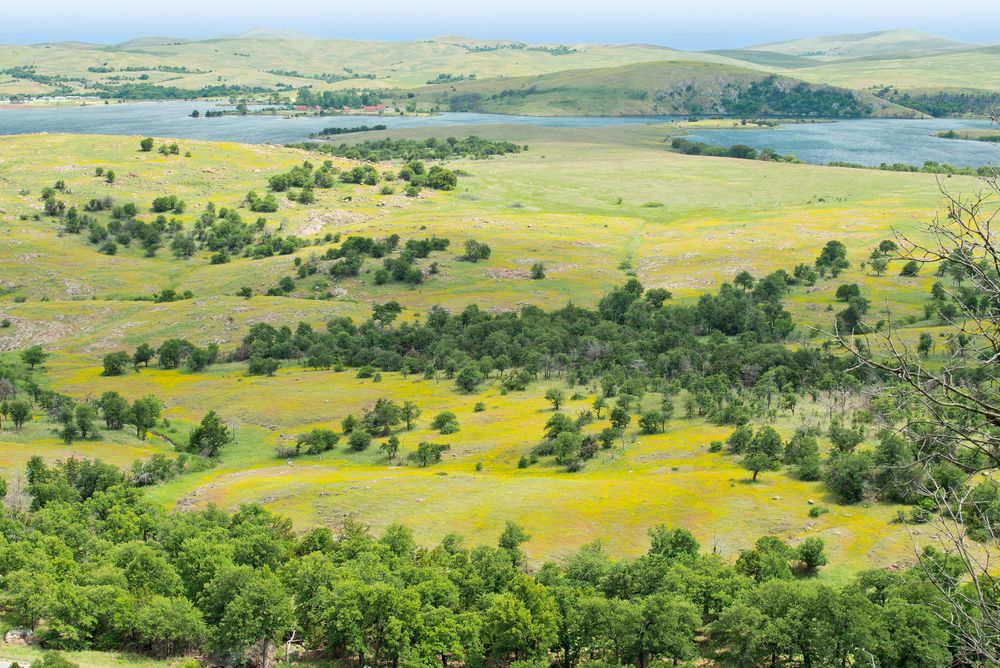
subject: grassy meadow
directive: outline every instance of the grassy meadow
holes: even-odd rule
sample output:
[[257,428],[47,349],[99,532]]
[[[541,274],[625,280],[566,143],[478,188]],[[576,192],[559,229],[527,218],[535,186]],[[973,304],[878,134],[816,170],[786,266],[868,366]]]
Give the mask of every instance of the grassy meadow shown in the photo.
[[[306,207],[282,198],[278,213],[265,215],[270,231],[318,240],[293,255],[212,265],[207,252],[179,261],[164,248],[152,259],[133,247],[109,257],[41,213],[40,190],[64,179],[68,204],[108,195],[138,204],[146,220],[154,196],[175,194],[188,204],[180,219],[189,227],[209,203],[237,207],[248,190],[266,191],[268,178],[308,159],[318,164],[324,157],[290,148],[182,141],[180,156],[138,152],[138,137],[48,135],[0,137],[0,317],[12,323],[0,332],[0,352],[40,343],[54,354],[35,375],[46,386],[82,399],[114,388],[131,398],[151,393],[163,400],[169,425],[142,442],[124,431],[66,446],[40,416],[19,432],[0,430],[0,474],[11,477],[33,453],[51,459],[92,455],[120,464],[172,450],[166,439],[183,440],[202,415],[215,409],[236,429],[237,439],[212,470],[187,474],[149,490],[154,499],[170,509],[260,502],[291,517],[298,528],[338,523],[350,514],[377,527],[404,521],[427,543],[456,530],[473,542],[493,542],[507,519],[522,523],[534,539],[525,547],[533,561],[562,557],[594,539],[605,539],[614,555],[637,554],[647,546],[646,528],[660,522],[688,528],[704,543],[731,557],[768,532],[796,542],[815,534],[825,539],[830,560],[821,577],[842,581],[858,568],[907,562],[929,530],[892,524],[895,506],[838,506],[821,488],[781,472],[764,473],[754,485],[735,459],[707,451],[710,442],[727,438],[730,429],[683,416],[682,397],[665,433],[646,437],[631,429],[625,439],[574,474],[546,464],[520,470],[517,461],[538,443],[551,408],[542,395],[562,379],[539,380],[523,392],[501,394],[497,377],[489,379],[482,394],[461,395],[451,381],[383,374],[381,382],[355,378],[355,371],[319,371],[286,365],[273,377],[248,377],[242,364],[220,364],[196,374],[150,367],[115,379],[100,376],[102,355],[178,336],[231,351],[254,322],[322,324],[334,316],[367,317],[371,304],[395,299],[405,307],[402,320],[418,318],[432,306],[516,309],[525,304],[592,306],[612,287],[634,275],[648,288],[667,287],[678,301],[693,299],[745,269],[758,275],[812,261],[828,239],[845,243],[853,266],[839,278],[796,289],[785,301],[800,326],[793,345],[817,345],[824,339],[810,329],[831,327],[837,285],[857,282],[876,308],[921,317],[933,278],[872,275],[858,267],[873,246],[896,230],[915,234],[941,204],[935,176],[679,155],[666,150],[665,140],[683,131],[683,122],[642,127],[574,130],[506,126],[438,129],[439,136],[477,134],[530,145],[527,152],[495,159],[453,161],[461,175],[456,191],[382,195],[374,185],[317,190],[317,203]],[[432,255],[441,270],[420,285],[375,284],[373,259],[356,279],[302,279],[289,297],[259,296],[284,275],[294,275],[293,258],[323,254],[326,234],[450,238],[449,250]],[[388,461],[375,447],[349,454],[343,440],[333,452],[286,461],[276,458],[273,448],[316,426],[332,428],[381,397],[415,401],[424,411],[412,430],[399,433],[403,455],[425,440],[451,445],[441,464],[424,469]],[[830,410],[822,397],[779,415],[776,426],[787,438],[802,421],[817,421]],[[491,259],[472,264],[457,257],[468,238],[491,244]],[[194,299],[168,303],[133,300],[167,288],[193,291]],[[444,437],[429,427],[441,410],[456,413],[462,430]],[[597,388],[576,386],[565,410],[572,415],[590,406]],[[119,177],[112,186],[93,175],[96,167],[112,168]],[[530,280],[529,268],[538,261],[546,266],[545,280]],[[947,185],[970,190],[976,182],[956,176]],[[427,130],[397,131],[392,136],[427,136]],[[245,285],[259,295],[246,299],[234,295]],[[913,336],[934,323],[919,322],[905,333]],[[811,502],[831,512],[810,518]]]

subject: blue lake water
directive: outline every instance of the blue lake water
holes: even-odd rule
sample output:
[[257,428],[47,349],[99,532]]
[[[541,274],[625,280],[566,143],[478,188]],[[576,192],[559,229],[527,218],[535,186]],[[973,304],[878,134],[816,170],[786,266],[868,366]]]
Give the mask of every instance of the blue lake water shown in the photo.
[[294,118],[257,115],[190,118],[191,110],[225,109],[204,101],[171,101],[122,104],[95,104],[79,107],[29,107],[0,110],[0,134],[50,132],[139,135],[254,143],[273,143],[282,144],[302,141],[326,127],[351,127],[380,124],[393,128],[434,127],[466,125],[525,124],[568,128],[648,123],[663,119],[637,118],[561,117],[534,117],[468,113],[444,113],[433,116],[306,116]]
[[[290,143],[306,140],[309,135],[324,128],[384,124],[391,128],[437,127],[512,124],[573,128],[586,128],[662,122],[667,118],[619,117],[538,117],[467,113],[447,113],[425,117],[371,116],[339,116],[287,118],[279,116],[234,116],[190,118],[193,109],[203,112],[217,107],[206,101],[170,101],[54,108],[36,107],[0,109],[0,134],[50,132],[139,135],[256,143]],[[790,124],[775,128],[747,130],[735,129],[697,130],[689,138],[721,146],[744,144],[760,149],[767,147],[812,163],[843,161],[869,165],[898,162],[919,165],[929,160],[967,166],[1000,164],[1000,148],[985,142],[940,139],[933,135],[940,130],[989,127],[989,121],[962,119],[909,120],[887,119],[854,119],[827,123]]]
[[934,136],[937,132],[955,129],[989,128],[988,120],[946,119],[907,120],[902,119],[849,119],[835,122],[791,124],[773,128],[747,130],[739,129],[716,129],[695,131],[689,135],[689,139],[726,147],[742,143],[757,149],[770,148],[782,154],[790,154],[806,162],[821,164],[840,161],[868,165],[878,165],[884,162],[917,165],[930,161],[976,167],[1000,163],[1000,147],[987,142],[949,139]]

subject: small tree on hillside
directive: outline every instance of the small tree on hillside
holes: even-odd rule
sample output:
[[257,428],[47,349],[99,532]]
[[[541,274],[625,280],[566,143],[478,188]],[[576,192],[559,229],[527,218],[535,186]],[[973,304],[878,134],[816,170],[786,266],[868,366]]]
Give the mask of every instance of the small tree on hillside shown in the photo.
[[401,416],[405,424],[408,431],[413,428],[413,422],[421,415],[422,411],[413,401],[406,400],[401,409]]
[[554,410],[558,411],[565,399],[565,394],[560,388],[549,388],[545,394],[545,399],[551,403]]
[[49,353],[45,352],[39,344],[26,349],[21,352],[21,358],[24,363],[29,365],[29,367],[32,371],[37,365],[43,364],[45,360],[49,357]]
[[216,457],[224,446],[234,440],[231,431],[214,410],[210,411],[203,419],[200,424],[189,436],[188,451],[196,453],[206,457]]
[[147,433],[156,423],[162,409],[162,404],[155,396],[149,395],[135,401],[128,411],[125,422],[134,426],[136,430],[136,436],[141,439],[145,440]]
[[745,449],[742,463],[745,468],[753,472],[752,481],[756,481],[761,471],[777,470],[780,466],[783,447],[780,435],[771,426],[763,426],[753,437]]

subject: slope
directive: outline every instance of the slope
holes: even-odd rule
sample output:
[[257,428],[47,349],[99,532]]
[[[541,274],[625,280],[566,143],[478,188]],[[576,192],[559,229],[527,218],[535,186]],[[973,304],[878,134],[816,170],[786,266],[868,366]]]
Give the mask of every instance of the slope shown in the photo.
[[914,112],[862,93],[825,86],[810,85],[796,79],[723,64],[674,60],[606,68],[578,70],[528,77],[465,81],[446,86],[428,86],[413,92],[417,100],[443,110],[540,115],[645,115],[714,114],[744,116],[802,116],[825,117],[850,116],[915,116]]
[[877,57],[881,58],[905,55],[921,55],[973,48],[974,46],[927,33],[904,30],[887,30],[858,34],[845,34],[798,39],[749,47],[748,50],[766,51],[806,57],[810,57],[828,61],[869,57]]

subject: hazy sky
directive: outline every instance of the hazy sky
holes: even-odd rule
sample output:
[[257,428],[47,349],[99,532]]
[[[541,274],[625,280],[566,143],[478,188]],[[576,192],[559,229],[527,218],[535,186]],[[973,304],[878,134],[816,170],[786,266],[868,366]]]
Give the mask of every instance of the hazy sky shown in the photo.
[[161,35],[193,38],[232,34],[259,27],[299,31],[319,36],[364,39],[418,39],[448,34],[553,42],[645,42],[690,49],[736,47],[803,36],[900,28],[921,30],[968,42],[1000,43],[1000,0],[684,0],[462,0],[379,0],[367,2],[333,0],[0,0],[0,42],[25,44],[46,41],[75,40],[112,43],[143,35]]

